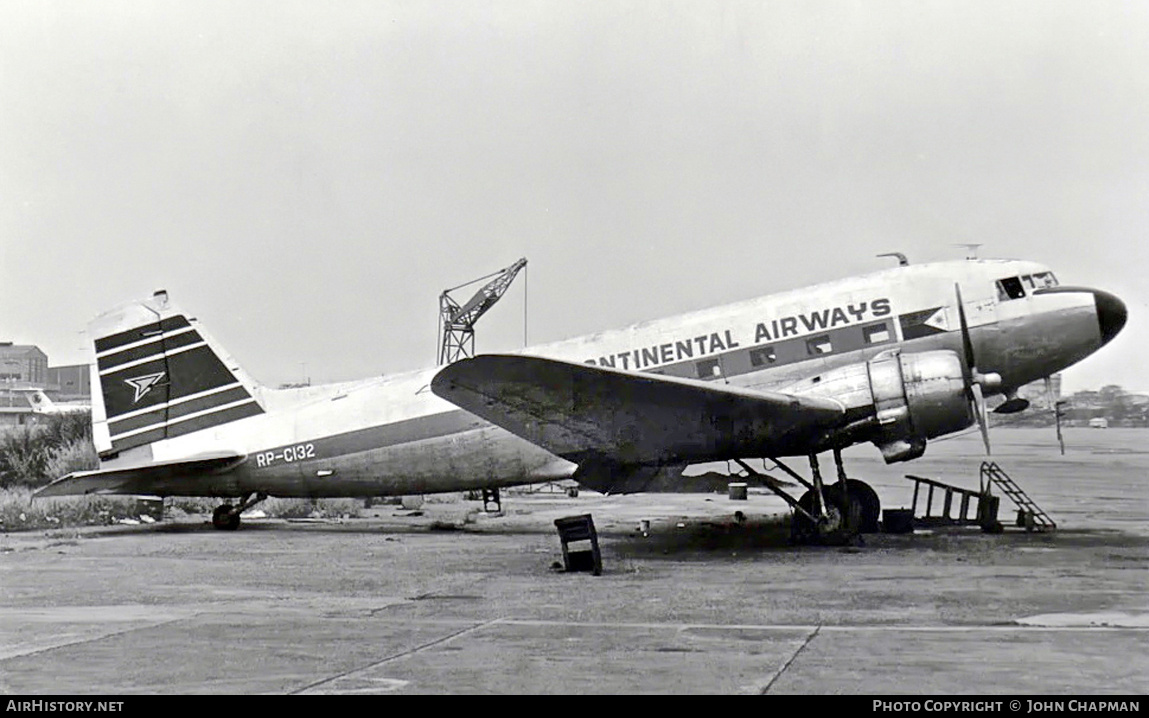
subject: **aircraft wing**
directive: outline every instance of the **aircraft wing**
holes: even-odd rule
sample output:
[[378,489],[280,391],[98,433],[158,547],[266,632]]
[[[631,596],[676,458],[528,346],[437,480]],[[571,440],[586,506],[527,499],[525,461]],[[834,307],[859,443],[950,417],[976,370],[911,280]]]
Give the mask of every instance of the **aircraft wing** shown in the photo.
[[519,355],[482,355],[453,363],[440,371],[431,383],[433,393],[553,453],[574,462],[617,466],[668,466],[738,457],[776,456],[803,454],[829,429],[839,424],[845,411],[840,403],[829,399],[750,390],[719,383],[616,370],[598,366]]
[[216,477],[242,463],[246,458],[244,454],[220,453],[170,461],[90,471],[74,472],[58,479],[36,491],[33,498],[73,495],[103,494],[112,495],[226,495],[221,489],[223,483]]

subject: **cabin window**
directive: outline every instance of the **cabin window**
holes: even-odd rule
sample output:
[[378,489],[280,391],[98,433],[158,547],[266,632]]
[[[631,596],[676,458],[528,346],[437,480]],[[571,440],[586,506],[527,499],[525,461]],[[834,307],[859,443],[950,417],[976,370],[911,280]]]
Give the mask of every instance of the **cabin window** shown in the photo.
[[865,327],[863,331],[865,342],[868,344],[878,344],[890,341],[891,337],[889,327],[884,323],[881,324]]
[[821,355],[831,353],[832,349],[832,344],[829,335],[820,335],[806,340],[807,350],[809,355]]
[[1011,277],[996,281],[999,301],[1004,301],[1021,298],[1025,298],[1025,291],[1020,277]]
[[763,366],[773,364],[777,362],[777,355],[774,347],[769,346],[751,350],[750,355],[751,364],[754,366]]
[[718,359],[708,359],[696,363],[697,376],[702,379],[713,379],[721,375],[721,369],[719,365]]

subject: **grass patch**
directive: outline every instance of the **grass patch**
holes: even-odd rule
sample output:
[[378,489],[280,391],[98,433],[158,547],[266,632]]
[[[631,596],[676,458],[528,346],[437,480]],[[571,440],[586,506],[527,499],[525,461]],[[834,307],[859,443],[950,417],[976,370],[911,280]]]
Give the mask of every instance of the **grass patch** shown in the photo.
[[0,490],[0,527],[5,531],[12,531],[106,525],[114,524],[123,519],[139,519],[141,514],[136,497],[116,497],[96,496],[49,498],[31,502],[32,488],[16,487]]
[[76,413],[40,417],[35,423],[23,425],[0,432],[0,488],[27,487],[41,486],[72,471],[98,468],[98,459],[92,442],[90,416]]
[[356,518],[361,516],[364,508],[363,499],[337,498],[311,500],[307,499],[299,499],[277,498],[272,497],[255,506],[253,510],[262,510],[269,516],[277,518]]
[[[26,487],[0,488],[0,531],[15,531],[118,524],[124,520],[147,521],[148,510],[133,496],[90,496],[62,497],[31,500],[33,489]],[[356,518],[362,515],[364,501],[357,499],[321,499],[315,500],[270,498],[252,508],[274,518]],[[210,517],[215,507],[223,503],[223,499],[204,497],[170,497],[164,501],[164,517],[171,519],[199,515]]]

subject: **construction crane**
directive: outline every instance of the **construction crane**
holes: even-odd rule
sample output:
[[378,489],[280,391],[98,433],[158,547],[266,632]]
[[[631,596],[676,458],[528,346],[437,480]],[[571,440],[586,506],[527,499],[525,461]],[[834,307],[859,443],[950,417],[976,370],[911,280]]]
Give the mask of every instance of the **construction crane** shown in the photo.
[[[516,262],[500,271],[443,291],[440,297],[440,312],[442,327],[439,349],[439,365],[447,364],[474,355],[474,325],[504,294],[516,276],[527,264],[526,258],[521,258]],[[465,305],[461,305],[451,297],[449,293],[491,277],[495,277],[481,288]]]

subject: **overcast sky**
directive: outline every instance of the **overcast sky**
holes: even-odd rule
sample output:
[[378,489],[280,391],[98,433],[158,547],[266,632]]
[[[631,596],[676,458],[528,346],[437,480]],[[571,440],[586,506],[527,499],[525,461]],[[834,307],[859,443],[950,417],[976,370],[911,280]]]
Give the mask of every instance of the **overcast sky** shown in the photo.
[[557,339],[890,266],[877,253],[902,250],[914,261],[961,258],[955,243],[982,242],[981,255],[1032,259],[1050,264],[1063,282],[1109,289],[1129,304],[1130,323],[1112,345],[1064,374],[1067,391],[1113,383],[1149,391],[1141,361],[1149,352],[1149,2],[882,2],[590,2],[433,2],[0,0],[0,338],[41,345],[53,365],[84,362],[82,329],[95,313],[161,288],[210,329],[255,377],[267,383],[343,380],[434,364],[439,292],[527,257],[528,271],[477,328],[479,351],[514,349],[523,344],[525,295],[530,343]]

